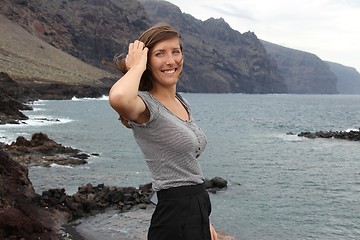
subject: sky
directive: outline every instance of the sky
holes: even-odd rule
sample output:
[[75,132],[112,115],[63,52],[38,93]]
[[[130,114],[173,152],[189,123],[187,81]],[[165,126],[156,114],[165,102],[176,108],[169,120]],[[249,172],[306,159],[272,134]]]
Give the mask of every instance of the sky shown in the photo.
[[249,31],[254,32],[259,39],[274,43],[282,46],[315,54],[322,60],[334,62],[347,66],[356,68],[360,73],[360,0],[166,0],[180,7],[182,12],[190,14],[197,19],[204,20],[212,17],[217,18],[221,17],[234,29],[242,33]]

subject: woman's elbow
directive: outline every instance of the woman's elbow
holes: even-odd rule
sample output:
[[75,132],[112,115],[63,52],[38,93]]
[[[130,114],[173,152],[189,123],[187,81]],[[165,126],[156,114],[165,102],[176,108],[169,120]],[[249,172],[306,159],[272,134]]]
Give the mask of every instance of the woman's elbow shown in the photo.
[[122,94],[115,93],[110,91],[109,96],[109,100],[108,100],[110,105],[115,111],[120,112],[122,107],[122,99],[123,99],[121,95]]

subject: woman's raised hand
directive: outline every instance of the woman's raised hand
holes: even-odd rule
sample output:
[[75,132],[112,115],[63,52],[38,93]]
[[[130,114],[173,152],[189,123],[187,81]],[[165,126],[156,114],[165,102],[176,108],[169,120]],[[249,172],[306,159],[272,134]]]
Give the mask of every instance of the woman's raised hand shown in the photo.
[[134,42],[129,44],[128,54],[126,57],[125,61],[127,69],[129,70],[130,68],[137,67],[141,68],[144,72],[146,70],[148,49],[143,42],[139,41],[140,40],[135,40]]

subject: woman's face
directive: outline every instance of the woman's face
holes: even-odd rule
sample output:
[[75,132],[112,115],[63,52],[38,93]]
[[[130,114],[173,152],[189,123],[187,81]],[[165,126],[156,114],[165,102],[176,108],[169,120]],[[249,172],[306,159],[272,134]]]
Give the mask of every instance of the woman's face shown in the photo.
[[175,85],[177,82],[182,71],[183,65],[183,55],[180,46],[180,39],[176,37],[170,39],[162,41],[158,43],[150,50],[149,61],[153,78],[155,81],[154,85],[159,84],[165,87]]

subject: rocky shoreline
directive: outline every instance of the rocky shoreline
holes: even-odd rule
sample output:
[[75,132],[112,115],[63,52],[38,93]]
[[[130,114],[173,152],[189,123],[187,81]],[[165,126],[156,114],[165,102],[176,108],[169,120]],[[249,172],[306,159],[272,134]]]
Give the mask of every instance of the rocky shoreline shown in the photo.
[[29,118],[20,111],[25,110],[32,110],[32,108],[26,104],[40,99],[45,100],[63,100],[70,99],[74,97],[82,98],[86,97],[93,98],[98,98],[108,93],[108,90],[110,86],[110,82],[100,86],[76,85],[71,85],[62,83],[50,82],[44,82],[39,80],[23,79],[20,81],[14,81],[6,72],[0,72],[0,124],[18,124]]
[[[34,165],[48,167],[53,163],[67,165],[87,164],[86,160],[90,155],[69,147],[65,147],[48,138],[45,133],[34,133],[30,141],[20,136],[13,144],[0,144],[0,239],[62,239],[81,239],[74,230],[72,223],[76,220],[102,213],[109,209],[114,209],[120,212],[127,212],[134,209],[147,209],[150,205],[149,196],[152,191],[151,183],[141,185],[137,188],[133,187],[106,186],[102,183],[95,186],[89,183],[79,187],[77,193],[68,196],[65,189],[50,189],[39,194],[36,193],[28,176],[28,167]],[[209,192],[215,193],[220,189],[226,189],[227,181],[218,176],[210,180],[206,180],[206,185]],[[71,236],[71,232],[76,236]]]

